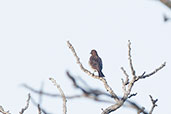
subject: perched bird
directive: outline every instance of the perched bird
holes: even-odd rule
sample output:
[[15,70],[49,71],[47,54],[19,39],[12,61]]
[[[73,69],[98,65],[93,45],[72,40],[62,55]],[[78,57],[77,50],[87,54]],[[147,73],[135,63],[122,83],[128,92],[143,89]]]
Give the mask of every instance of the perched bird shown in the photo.
[[100,57],[98,56],[97,51],[93,49],[90,54],[91,54],[91,56],[89,60],[89,63],[91,67],[93,70],[98,72],[99,77],[104,77],[104,73],[103,75],[102,70],[103,65],[102,67],[102,61]]

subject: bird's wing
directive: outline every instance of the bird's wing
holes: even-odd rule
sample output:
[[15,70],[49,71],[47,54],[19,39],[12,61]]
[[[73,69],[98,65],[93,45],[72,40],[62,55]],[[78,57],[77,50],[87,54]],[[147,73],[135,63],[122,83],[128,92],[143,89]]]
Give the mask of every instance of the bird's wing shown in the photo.
[[100,70],[102,70],[103,66],[101,58],[99,56],[98,61]]

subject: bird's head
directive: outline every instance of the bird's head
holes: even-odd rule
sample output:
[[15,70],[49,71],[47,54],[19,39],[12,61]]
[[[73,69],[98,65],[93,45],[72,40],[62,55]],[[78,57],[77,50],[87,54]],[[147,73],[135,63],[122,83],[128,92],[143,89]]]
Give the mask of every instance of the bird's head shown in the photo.
[[93,51],[92,49],[90,54],[95,55],[97,55],[97,51],[93,49]]

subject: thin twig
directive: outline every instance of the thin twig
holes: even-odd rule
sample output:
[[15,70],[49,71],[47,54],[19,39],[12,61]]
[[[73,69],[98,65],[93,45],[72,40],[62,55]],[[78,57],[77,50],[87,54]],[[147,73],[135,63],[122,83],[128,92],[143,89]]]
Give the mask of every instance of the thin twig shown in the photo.
[[128,42],[128,57],[129,63],[131,70],[133,76],[135,76],[135,70],[134,70],[131,56],[131,43],[129,39]]
[[123,67],[121,67],[121,69],[125,75],[126,77],[124,84],[126,85],[129,84],[129,76],[126,71],[125,71]]
[[137,93],[132,93],[134,94],[131,94],[127,97],[130,98],[137,95]]
[[145,75],[145,71],[143,74],[143,75],[137,77],[136,81],[140,79],[143,79],[151,76],[156,73],[164,67],[166,66],[166,62],[164,62],[161,66],[157,68],[153,71],[150,73]]
[[30,97],[31,97],[29,93],[28,96],[28,98],[26,102],[27,102],[25,107],[20,110],[22,111],[18,113],[23,114],[25,110],[26,111],[28,109],[29,105]]
[[66,103],[67,101],[64,93],[60,86],[60,85],[57,84],[55,79],[51,78],[48,79],[51,80],[52,83],[56,86],[60,93],[63,99],[63,114],[66,114],[67,110]]

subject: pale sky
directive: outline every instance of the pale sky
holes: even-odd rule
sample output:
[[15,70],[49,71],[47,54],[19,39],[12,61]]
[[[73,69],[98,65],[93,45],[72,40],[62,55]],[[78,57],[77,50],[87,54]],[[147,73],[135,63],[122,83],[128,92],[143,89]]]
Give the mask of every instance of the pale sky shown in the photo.
[[[82,72],[77,64],[73,55],[66,45],[66,41],[69,40],[73,45],[83,64],[87,69],[91,70],[88,64],[91,49],[96,49],[103,62],[103,71],[109,84],[118,95],[123,95],[121,80],[124,76],[119,67],[124,67],[128,72],[130,71],[127,58],[127,41],[131,39],[132,45],[132,53],[134,66],[138,74],[142,74],[145,70],[147,73],[152,71],[166,61],[167,63],[166,67],[153,76],[144,80],[141,80],[134,85],[132,92],[138,93],[138,95],[130,99],[135,101],[142,106],[146,107],[148,111],[151,107],[151,103],[149,95],[159,99],[158,104],[154,111],[154,114],[170,114],[171,91],[170,90],[171,85],[170,81],[171,67],[171,56],[169,51],[171,48],[170,42],[171,22],[163,23],[163,14],[166,14],[171,17],[171,10],[169,9],[159,2],[151,0],[137,0],[119,1],[110,0],[106,1],[102,0],[88,0],[84,1],[76,0],[65,0],[61,1],[57,0],[31,0],[27,1],[19,0],[4,0],[0,2],[0,88],[1,92],[0,97],[0,103],[4,108],[5,110],[9,110],[13,114],[17,114],[26,103],[27,95],[30,91],[23,88],[21,84],[25,83],[37,89],[39,89],[43,81],[46,92],[60,93],[47,78],[51,77],[55,78],[67,96],[81,92],[72,88],[72,84],[66,76],[64,71],[69,70],[74,76],[80,76],[91,86],[105,91],[102,83],[97,80],[93,79],[83,72]],[[97,114],[101,113],[101,109],[110,106],[110,104],[98,103],[91,100],[82,98],[83,99],[69,100],[67,101],[68,114]],[[62,114],[62,99],[52,99],[44,97],[42,103],[46,110],[55,114]],[[127,113],[136,114],[135,110],[130,110],[126,108],[120,108],[114,113],[123,114]],[[37,108],[31,103],[25,114],[37,114]],[[37,99],[36,94],[31,93],[31,96],[35,99]]]

